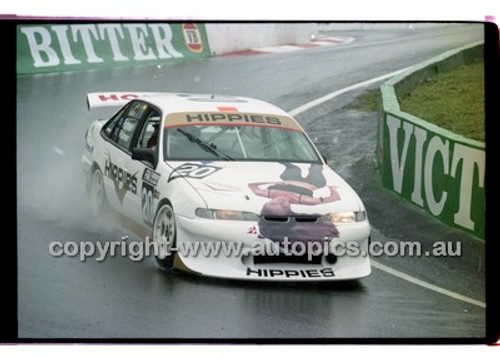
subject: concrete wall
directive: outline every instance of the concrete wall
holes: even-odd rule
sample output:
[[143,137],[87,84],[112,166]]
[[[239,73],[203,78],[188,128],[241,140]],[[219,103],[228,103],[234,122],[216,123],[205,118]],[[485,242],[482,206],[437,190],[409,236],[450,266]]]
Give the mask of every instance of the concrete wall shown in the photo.
[[211,51],[218,55],[238,51],[262,47],[289,44],[297,44],[309,42],[312,34],[316,34],[318,30],[318,23],[293,24],[283,23],[269,23],[221,24],[209,23],[205,26]]

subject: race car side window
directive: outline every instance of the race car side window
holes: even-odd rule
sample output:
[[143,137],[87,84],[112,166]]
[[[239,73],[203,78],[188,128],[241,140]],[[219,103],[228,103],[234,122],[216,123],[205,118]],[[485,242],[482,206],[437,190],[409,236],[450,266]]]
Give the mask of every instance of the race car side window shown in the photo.
[[116,143],[121,147],[128,150],[130,146],[135,129],[139,121],[139,119],[132,117],[127,117],[123,122],[121,129],[118,134],[117,137]]
[[159,131],[160,117],[160,113],[156,109],[152,109],[147,116],[145,125],[143,127],[140,135],[138,140],[137,147],[142,148],[154,148],[157,144]]
[[144,114],[146,107],[144,103],[134,101],[127,105],[112,118],[107,124],[104,129],[104,134],[113,142],[118,146],[128,151],[130,150],[130,146],[134,137],[134,133],[141,118]]
[[127,113],[130,106],[131,105],[126,105],[110,120],[108,122],[105,126],[103,131],[110,140],[116,141],[117,134],[118,134],[121,127],[126,114]]

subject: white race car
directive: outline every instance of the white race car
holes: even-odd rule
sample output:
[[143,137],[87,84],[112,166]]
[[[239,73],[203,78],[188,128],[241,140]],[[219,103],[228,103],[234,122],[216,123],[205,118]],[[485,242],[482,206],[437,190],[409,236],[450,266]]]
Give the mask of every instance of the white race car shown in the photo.
[[89,108],[104,106],[123,106],[108,120],[97,120],[90,125],[85,137],[85,151],[82,158],[92,214],[99,215],[107,206],[150,231],[158,264],[169,271],[176,268],[200,275],[238,279],[296,281],[349,280],[369,276],[371,269],[368,253],[370,227],[363,203],[353,189],[328,166],[300,125],[286,112],[270,104],[250,98],[193,94],[155,93],[88,93]]

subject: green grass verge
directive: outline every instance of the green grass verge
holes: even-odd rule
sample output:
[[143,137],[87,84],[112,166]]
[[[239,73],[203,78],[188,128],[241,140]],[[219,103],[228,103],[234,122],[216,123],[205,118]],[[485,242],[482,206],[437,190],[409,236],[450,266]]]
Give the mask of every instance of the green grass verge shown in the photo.
[[[465,66],[443,73],[439,73],[435,77],[426,79],[414,89],[412,93],[399,99],[400,107],[404,111],[468,138],[484,142],[485,138],[484,83],[484,61]],[[380,96],[379,88],[368,91],[354,101],[348,108],[363,111],[377,111],[377,102]]]
[[372,89],[366,92],[355,100],[355,101],[348,106],[348,109],[352,109],[362,111],[377,111],[378,107],[378,100],[380,96],[380,91],[377,87],[376,89]]
[[468,138],[484,142],[485,138],[484,83],[484,62],[482,61],[446,72],[437,74],[432,78],[428,78],[423,81],[408,95],[399,98],[399,103],[402,110],[444,128]]

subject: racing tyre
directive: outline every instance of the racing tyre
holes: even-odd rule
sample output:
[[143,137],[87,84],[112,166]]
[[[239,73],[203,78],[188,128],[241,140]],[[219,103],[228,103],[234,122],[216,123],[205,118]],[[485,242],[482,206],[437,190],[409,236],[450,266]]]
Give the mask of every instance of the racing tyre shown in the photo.
[[161,204],[155,216],[153,227],[153,240],[159,251],[156,253],[155,258],[159,266],[164,269],[169,271],[173,269],[173,265],[175,257],[175,252],[170,251],[176,242],[176,227],[174,211],[170,203],[166,202]]
[[104,212],[107,205],[107,200],[105,195],[103,177],[101,170],[97,168],[93,172],[91,178],[90,188],[89,193],[90,209],[92,216],[96,217],[100,216]]

